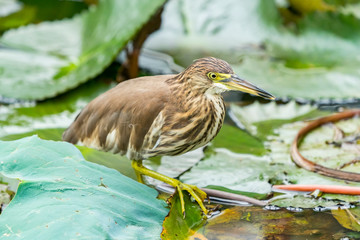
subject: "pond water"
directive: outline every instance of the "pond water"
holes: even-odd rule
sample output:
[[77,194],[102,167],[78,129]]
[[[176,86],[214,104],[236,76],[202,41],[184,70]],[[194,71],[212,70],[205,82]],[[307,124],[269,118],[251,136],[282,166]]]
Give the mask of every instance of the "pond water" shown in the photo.
[[356,239],[360,238],[360,234],[356,232],[347,229],[340,225],[338,221],[333,216],[332,211],[317,212],[310,209],[306,209],[300,212],[295,212],[284,209],[275,211],[265,210],[260,207],[243,207],[237,206],[235,207],[228,207],[217,216],[209,219],[207,224],[197,231],[199,234],[203,234],[208,240],[223,239],[300,239],[320,239],[324,240],[333,239]]

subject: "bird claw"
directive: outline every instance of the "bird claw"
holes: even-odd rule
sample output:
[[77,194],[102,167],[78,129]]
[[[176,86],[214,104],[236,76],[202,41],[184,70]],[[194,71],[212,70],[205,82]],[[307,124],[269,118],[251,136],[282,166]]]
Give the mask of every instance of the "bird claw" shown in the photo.
[[142,177],[142,175],[146,175],[156,179],[164,182],[174,187],[178,191],[181,205],[181,209],[184,217],[185,219],[185,204],[183,194],[183,190],[187,191],[195,200],[199,205],[205,215],[209,212],[208,211],[204,205],[203,202],[207,196],[205,192],[201,190],[197,187],[193,185],[185,184],[175,179],[166,176],[146,168],[143,166],[141,161],[133,160],[132,162],[132,166],[134,169],[136,173],[137,177],[140,182],[143,182]]
[[187,191],[195,200],[197,202],[204,213],[205,215],[209,212],[208,211],[204,205],[203,202],[207,196],[207,194],[203,191],[201,190],[197,187],[193,185],[185,184],[179,181],[174,185],[177,185],[173,187],[176,187],[177,191],[178,191],[180,200],[182,213],[184,218],[185,218],[185,204],[183,196],[183,190]]

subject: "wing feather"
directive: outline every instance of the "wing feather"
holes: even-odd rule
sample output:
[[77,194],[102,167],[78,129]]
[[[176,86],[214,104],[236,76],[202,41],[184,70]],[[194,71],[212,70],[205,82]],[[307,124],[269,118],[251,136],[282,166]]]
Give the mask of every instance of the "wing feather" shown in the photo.
[[144,143],[144,139],[154,121],[165,106],[168,101],[170,94],[170,90],[168,85],[165,81],[175,75],[165,75],[153,77],[139,78],[123,82],[91,101],[79,114],[75,120],[63,134],[63,140],[76,144],[80,144],[100,150],[118,152],[122,154],[126,154],[133,159],[137,159],[142,158],[141,154]]

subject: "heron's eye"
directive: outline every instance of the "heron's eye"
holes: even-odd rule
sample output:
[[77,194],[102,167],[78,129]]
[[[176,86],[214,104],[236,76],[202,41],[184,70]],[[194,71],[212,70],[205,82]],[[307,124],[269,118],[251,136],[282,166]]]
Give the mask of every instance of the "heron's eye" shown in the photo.
[[210,72],[206,75],[208,75],[209,79],[214,80],[217,78],[217,74],[213,72]]

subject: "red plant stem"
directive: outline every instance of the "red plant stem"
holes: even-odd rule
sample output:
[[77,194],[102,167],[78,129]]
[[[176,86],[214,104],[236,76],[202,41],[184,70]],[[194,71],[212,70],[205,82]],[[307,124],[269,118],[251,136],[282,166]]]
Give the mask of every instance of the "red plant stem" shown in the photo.
[[360,195],[360,187],[345,186],[335,185],[274,185],[273,188],[276,189],[286,190],[295,191],[307,191],[311,192],[312,191],[319,190],[325,193],[341,194],[354,195]]
[[314,120],[299,131],[295,137],[291,145],[290,150],[290,154],[293,161],[299,166],[307,170],[326,176],[330,177],[349,181],[360,182],[360,173],[348,172],[340,170],[328,168],[313,162],[301,155],[298,148],[302,139],[311,131],[324,124],[332,122],[333,123],[343,119],[347,119],[360,115],[360,109],[352,109],[354,110],[349,110],[328,116]]

